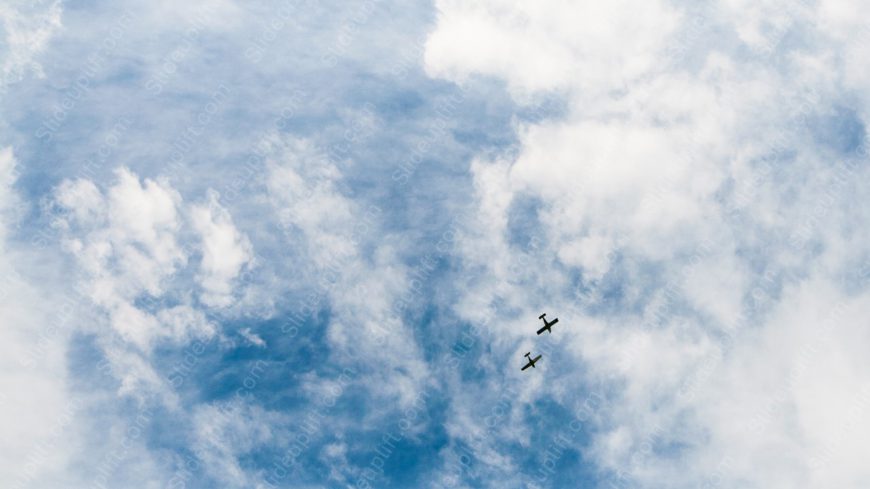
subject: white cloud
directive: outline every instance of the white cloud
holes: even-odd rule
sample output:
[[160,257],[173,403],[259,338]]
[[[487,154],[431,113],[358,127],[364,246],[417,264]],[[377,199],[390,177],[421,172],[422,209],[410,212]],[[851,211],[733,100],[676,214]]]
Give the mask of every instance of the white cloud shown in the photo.
[[660,1],[638,2],[627,0],[607,2],[555,0],[539,1],[488,0],[479,2],[464,2],[457,0],[439,0],[436,4],[439,11],[438,27],[426,41],[426,68],[429,75],[462,79],[471,74],[493,75],[504,78],[517,92],[569,89],[589,90],[596,95],[613,89],[655,67],[656,53],[679,19],[677,13],[665,3]]
[[216,328],[214,324],[209,321],[203,311],[195,309],[188,305],[179,305],[160,310],[157,315],[158,318],[169,331],[169,335],[174,338],[180,343],[190,337],[208,338],[212,336],[216,333]]
[[233,280],[238,276],[243,267],[253,259],[252,247],[247,237],[236,229],[229,214],[218,202],[218,195],[210,191],[207,204],[193,206],[190,212],[190,217],[193,227],[200,237],[203,255],[200,270],[199,281],[204,290],[201,299],[206,305],[214,307],[226,307],[232,303]]
[[44,49],[56,31],[60,29],[62,8],[60,0],[54,0],[49,2],[30,2],[26,7],[22,1],[16,5],[6,4],[0,5],[0,31],[4,36],[3,46],[0,50],[0,95],[2,95],[8,85],[22,80],[29,72],[40,77],[44,76],[41,65],[35,60]]
[[569,266],[580,267],[587,271],[589,277],[593,279],[601,278],[608,269],[610,264],[610,256],[614,247],[610,238],[598,235],[585,237],[561,247],[557,252],[560,261]]
[[[686,6],[664,1],[440,0],[438,18],[424,54],[427,73],[461,83],[478,75],[502,80],[519,105],[552,91],[566,100],[564,118],[516,126],[519,147],[471,161],[472,209],[456,242],[450,288],[421,292],[405,257],[417,251],[382,222],[382,211],[356,201],[351,169],[364,161],[327,161],[312,142],[283,135],[272,138],[263,184],[282,225],[281,264],[253,300],[244,275],[261,262],[253,257],[275,216],[257,216],[254,225],[217,203],[216,193],[189,204],[182,184],[121,170],[111,181],[66,180],[53,191],[62,245],[75,260],[71,273],[61,257],[17,247],[11,221],[21,201],[13,189],[15,164],[11,150],[0,151],[0,316],[4,317],[0,409],[6,418],[0,438],[25,442],[3,447],[0,480],[14,480],[28,461],[28,446],[53,440],[52,421],[62,418],[66,401],[67,336],[74,328],[104,350],[120,385],[118,395],[146,402],[156,393],[191,430],[189,440],[208,474],[226,487],[254,487],[261,481],[248,464],[263,445],[281,447],[294,420],[241,402],[194,407],[190,417],[153,362],[152,352],[220,334],[215,322],[264,297],[289,313],[325,311],[331,365],[364,364],[359,383],[378,405],[409,404],[429,378],[446,382],[449,442],[480,440],[471,446],[490,485],[508,486],[524,474],[505,446],[526,446],[534,431],[522,421],[541,412],[543,396],[577,409],[592,381],[604,381],[613,404],[597,417],[584,458],[609,475],[623,469],[631,487],[697,487],[717,479],[722,487],[864,487],[867,479],[866,366],[866,284],[851,278],[856,264],[868,258],[867,171],[861,167],[836,188],[831,183],[845,158],[830,147],[829,107],[854,108],[858,122],[868,116],[867,23],[858,0],[803,2],[729,0]],[[296,61],[300,43],[272,43],[272,21],[257,4],[158,1],[145,7],[120,2],[94,14],[77,10],[72,22],[108,21],[91,36],[71,31],[68,44],[96,53],[121,9],[145,30],[126,29],[88,104],[79,104],[62,135],[30,154],[82,155],[79,121],[105,121],[120,90],[143,91],[118,74],[132,61],[169,91],[195,95],[205,73],[234,78],[240,98],[287,66],[259,63],[260,71],[212,72],[212,50],[232,43],[241,58],[249,47]],[[526,336],[542,307],[561,320],[555,345],[533,377],[487,375],[473,390],[458,371],[441,378],[419,349],[419,325],[404,324],[397,306],[408,293],[431,294],[440,314],[445,294],[459,319],[476,324],[490,316],[479,363],[493,373],[538,344]],[[43,1],[36,7],[0,6],[0,88],[42,71],[37,61],[60,26],[60,1]],[[62,438],[28,487],[77,487],[66,475],[91,462],[74,429]],[[330,479],[344,484],[355,443],[340,437],[311,455],[330,465]],[[151,455],[144,441],[130,456],[129,477],[165,487],[157,475],[166,452]],[[518,197],[538,202],[535,247],[511,239]],[[92,318],[78,310],[62,322],[49,310],[63,308],[62,286],[81,282]],[[189,111],[162,110],[177,99],[149,95],[130,103],[161,107],[157,132],[188,123]],[[524,381],[493,434],[479,424],[510,382]],[[303,20],[301,30],[282,25],[282,34],[345,42],[347,33]],[[11,115],[67,81],[60,79],[22,89]],[[334,384],[315,374],[303,377],[303,395],[313,400]],[[847,306],[826,340],[815,336],[838,301]],[[135,130],[124,136],[122,161],[142,161]],[[294,105],[293,116],[326,103],[331,114],[333,100],[318,91],[307,104]],[[210,126],[221,139],[222,157],[240,149],[223,132],[231,122]],[[722,349],[721,335],[743,315],[731,349]],[[267,345],[251,328],[241,328],[238,335],[259,348]],[[111,420],[105,451],[117,447],[118,420]],[[780,171],[764,173],[758,163],[773,153]],[[380,426],[383,410],[371,410],[363,426]],[[395,44],[395,32],[357,45]],[[655,450],[634,464],[651,432]],[[591,290],[572,304],[578,279]],[[676,43],[687,50],[681,59],[667,55]],[[319,124],[324,114],[305,113],[304,120]],[[366,135],[381,123],[362,118]],[[302,49],[319,74],[321,60]],[[313,291],[303,302],[281,303]],[[307,74],[291,81],[310,87]],[[780,389],[798,367],[792,387]],[[193,149],[188,160],[208,161]]]
[[111,325],[124,339],[133,343],[144,351],[149,351],[156,337],[173,337],[174,334],[149,313],[135,306],[133,301],[143,296],[159,297],[165,293],[167,282],[187,260],[187,255],[176,241],[181,225],[178,208],[181,204],[181,197],[167,183],[146,179],[144,183],[127,169],[117,171],[117,180],[103,195],[92,182],[86,180],[64,181],[55,192],[57,204],[70,211],[66,218],[60,218],[57,224],[64,232],[64,245],[78,260],[85,275],[85,287],[93,301],[108,312]]
[[[624,473],[628,483],[642,487],[696,487],[715,479],[723,487],[862,487],[869,473],[858,461],[867,448],[861,393],[870,380],[859,350],[870,344],[858,325],[868,306],[866,293],[853,298],[837,280],[861,261],[867,214],[856,206],[867,192],[864,166],[843,166],[864,154],[840,155],[828,148],[830,137],[815,139],[835,108],[857,98],[859,118],[866,113],[867,90],[860,72],[863,37],[843,34],[861,29],[845,12],[855,7],[847,2],[821,1],[819,32],[811,21],[814,7],[796,2],[723,2],[699,15],[707,21],[688,25],[696,16],[656,2],[619,2],[602,7],[585,2],[439,2],[439,23],[427,42],[427,72],[460,83],[477,73],[504,79],[519,105],[537,91],[558,90],[572,109],[562,118],[517,127],[520,145],[517,155],[492,161],[480,158],[471,164],[477,212],[464,223],[468,231],[459,249],[466,266],[487,271],[484,276],[467,281],[458,311],[468,317],[500,300],[513,306],[501,332],[521,342],[510,322],[518,310],[530,318],[541,304],[561,312],[565,346],[590,378],[612,381],[614,407],[602,421],[586,456],[610,474]],[[513,200],[528,195],[540,199],[544,249],[521,249],[509,244],[507,222]],[[764,411],[801,361],[802,347],[819,344],[811,365],[783,395],[765,428],[746,431],[740,423]],[[582,271],[586,286],[594,291],[572,304],[565,296],[567,277],[558,270]],[[814,337],[818,327],[839,301],[850,305],[825,342]],[[575,400],[585,384],[567,378],[541,386],[540,396],[574,391]],[[607,278],[621,282],[617,298],[607,300],[595,289]],[[588,313],[588,305],[607,306],[614,300],[625,311]],[[634,462],[653,431],[656,450]],[[669,57],[668,47],[682,43],[683,58]],[[700,24],[703,29],[690,39],[675,37]],[[734,32],[741,50],[723,41]],[[794,42],[821,34],[818,44]],[[808,468],[827,459],[825,471]],[[761,164],[773,160],[773,171]]]
[[7,147],[0,149],[0,215],[3,219],[0,229],[0,240],[4,240],[6,236],[7,228],[11,221],[12,210],[19,206],[21,200],[15,192],[13,186],[17,178],[17,164],[11,147]]
[[130,243],[135,243],[143,247],[150,265],[159,269],[151,271],[147,274],[151,279],[142,284],[152,294],[159,293],[159,278],[171,274],[177,264],[182,261],[182,253],[177,245],[175,236],[180,226],[177,208],[181,201],[180,195],[170,187],[168,183],[146,179],[143,186],[139,178],[128,170],[122,169],[117,172],[118,180],[108,191],[108,208],[111,239],[126,248],[123,253],[129,252],[138,254],[138,251],[126,246]]
[[[396,245],[391,237],[376,234],[381,209],[373,207],[363,207],[340,192],[341,171],[309,141],[289,137],[282,139],[274,135],[266,153],[268,166],[267,185],[269,196],[279,218],[288,244],[301,252],[304,258],[293,265],[298,268],[297,276],[306,290],[312,290],[316,301],[304,309],[315,310],[322,304],[329,304],[332,313],[327,337],[343,361],[380,357],[370,381],[381,390],[377,395],[398,396],[403,405],[410,403],[422,385],[427,372],[415,342],[394,303],[411,287],[408,272],[397,260]],[[370,257],[365,257],[364,246],[373,246]],[[387,358],[381,354],[384,350],[392,352]]]
[[6,238],[10,223],[8,211],[20,200],[14,189],[17,162],[11,148],[3,148],[0,152],[0,277],[0,316],[3,320],[0,336],[0,411],[4,420],[0,425],[0,475],[6,486],[34,488],[53,487],[60,481],[79,441],[74,425],[81,419],[84,399],[73,394],[68,388],[66,366],[67,340],[79,313],[76,301],[63,295],[66,291],[59,273],[45,270],[39,265],[54,262],[51,258],[35,256],[32,250]]
[[226,402],[197,407],[193,415],[193,439],[191,445],[209,475],[220,481],[222,486],[234,488],[256,487],[261,478],[254,473],[246,471],[240,464],[240,459],[256,448],[274,440],[277,434],[273,432],[274,426],[287,422],[286,417],[277,413],[266,411],[257,406],[239,402]]
[[[247,237],[236,229],[229,212],[217,203],[217,194],[210,191],[206,203],[186,206],[179,193],[164,179],[142,179],[123,167],[116,172],[116,180],[102,190],[91,181],[82,179],[61,182],[54,194],[54,203],[62,209],[54,225],[60,230],[64,248],[74,256],[80,268],[78,277],[87,295],[102,313],[96,322],[83,328],[96,334],[115,375],[120,381],[119,394],[141,397],[157,394],[171,407],[177,407],[177,399],[167,381],[159,375],[151,362],[151,351],[159,344],[183,345],[193,340],[212,338],[219,334],[218,328],[207,316],[207,308],[226,308],[234,303],[238,274],[252,262],[252,247]],[[193,300],[195,285],[199,284],[202,309]],[[195,263],[190,259],[201,249],[202,260]]]
[[105,200],[102,194],[93,182],[86,180],[77,180],[73,181],[64,181],[57,190],[57,201],[66,208],[71,209],[78,221],[89,222],[100,220],[105,218]]
[[69,218],[60,218],[55,224],[69,233],[63,244],[80,259],[85,269],[93,278],[91,285],[92,296],[97,303],[110,307],[123,300],[130,300],[145,292],[155,296],[163,293],[163,283],[187,258],[175,240],[180,224],[176,208],[180,203],[180,196],[166,184],[146,179],[144,187],[137,177],[124,168],[117,172],[117,181],[104,196],[90,180],[63,181],[55,193],[56,203],[70,212]]
[[250,328],[242,328],[239,332],[242,336],[252,344],[259,347],[266,347],[266,342],[259,336],[252,332]]

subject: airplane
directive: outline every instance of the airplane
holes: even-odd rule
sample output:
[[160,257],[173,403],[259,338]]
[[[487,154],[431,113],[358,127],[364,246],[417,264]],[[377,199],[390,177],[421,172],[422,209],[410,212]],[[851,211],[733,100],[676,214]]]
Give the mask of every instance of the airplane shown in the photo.
[[523,367],[522,368],[521,370],[523,371],[530,367],[535,368],[535,363],[539,360],[541,359],[542,355],[538,355],[536,358],[532,359],[530,356],[530,352],[529,352],[525,354],[525,357],[529,358],[529,363]]
[[546,331],[551,334],[551,327],[557,323],[558,323],[559,319],[557,318],[553,320],[548,322],[545,317],[547,313],[545,313],[538,317],[544,322],[544,326],[536,332],[539,335]]

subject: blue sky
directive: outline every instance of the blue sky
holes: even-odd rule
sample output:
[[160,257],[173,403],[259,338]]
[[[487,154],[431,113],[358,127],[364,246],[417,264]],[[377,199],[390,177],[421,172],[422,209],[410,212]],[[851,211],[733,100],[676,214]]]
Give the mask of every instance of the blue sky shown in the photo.
[[[866,487],[870,478],[864,456],[870,436],[869,330],[866,122],[870,100],[866,67],[867,19],[857,0],[683,2],[679,1],[443,0],[421,2],[255,1],[43,1],[0,3],[0,311],[4,352],[0,374],[0,479],[6,487],[289,488]],[[551,335],[535,336],[541,312],[561,319]],[[545,355],[536,370],[520,372],[526,351]]]

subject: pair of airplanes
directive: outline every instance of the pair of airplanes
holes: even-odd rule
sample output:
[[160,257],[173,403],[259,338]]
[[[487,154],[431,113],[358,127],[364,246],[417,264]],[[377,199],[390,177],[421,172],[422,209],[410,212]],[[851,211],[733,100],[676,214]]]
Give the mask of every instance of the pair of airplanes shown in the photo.
[[[544,322],[544,326],[537,331],[537,335],[541,334],[545,331],[552,334],[551,327],[557,323],[558,323],[559,319],[557,318],[551,321],[547,321],[546,317],[546,313],[545,313],[538,317]],[[541,359],[542,355],[538,355],[537,357],[531,359],[531,352],[529,352],[524,355],[528,358],[529,363],[522,367],[520,371],[523,371],[530,367],[535,368],[535,363]]]

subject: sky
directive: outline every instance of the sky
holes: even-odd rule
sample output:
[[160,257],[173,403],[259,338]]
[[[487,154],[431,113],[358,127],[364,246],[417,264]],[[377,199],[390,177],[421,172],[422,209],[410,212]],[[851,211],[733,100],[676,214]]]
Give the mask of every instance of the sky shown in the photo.
[[[865,488],[870,486],[870,324],[870,187],[866,120],[870,117],[870,15],[859,0],[585,0],[361,1],[263,0],[0,0],[0,483],[9,488],[658,488]],[[541,312],[560,320],[550,334],[536,335]],[[544,355],[535,368],[521,371],[525,352]]]

